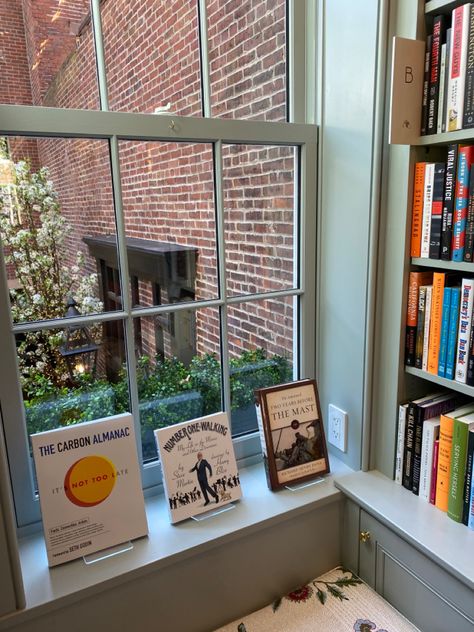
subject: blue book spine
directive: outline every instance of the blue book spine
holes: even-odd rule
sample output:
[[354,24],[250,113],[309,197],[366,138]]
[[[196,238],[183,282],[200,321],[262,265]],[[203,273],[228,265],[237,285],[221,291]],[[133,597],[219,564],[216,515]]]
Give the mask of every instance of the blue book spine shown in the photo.
[[464,259],[464,248],[469,189],[470,166],[468,157],[469,147],[462,147],[459,151],[456,186],[455,206],[453,227],[452,256],[452,261],[462,262]]
[[443,296],[442,321],[441,328],[440,343],[438,365],[438,375],[441,377],[446,377],[446,370],[447,348],[449,326],[451,305],[452,288],[445,286]]
[[446,364],[445,377],[448,379],[454,379],[456,357],[457,335],[459,317],[460,295],[460,288],[454,287],[456,288],[451,288],[451,301],[448,331],[446,358]]

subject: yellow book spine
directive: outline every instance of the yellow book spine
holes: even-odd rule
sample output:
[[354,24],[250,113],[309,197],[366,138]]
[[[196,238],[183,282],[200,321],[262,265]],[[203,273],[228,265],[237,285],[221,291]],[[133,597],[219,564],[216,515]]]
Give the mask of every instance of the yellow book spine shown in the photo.
[[428,372],[437,375],[438,371],[439,348],[440,344],[441,326],[445,277],[445,273],[434,272],[433,277],[433,284],[430,327],[428,353]]

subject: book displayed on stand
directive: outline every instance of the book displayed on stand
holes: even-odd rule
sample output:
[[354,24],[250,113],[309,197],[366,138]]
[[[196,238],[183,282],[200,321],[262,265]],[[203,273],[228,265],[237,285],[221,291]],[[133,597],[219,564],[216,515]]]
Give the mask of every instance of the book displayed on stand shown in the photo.
[[227,505],[241,498],[240,480],[235,457],[229,421],[227,413],[220,412],[156,430],[154,433],[162,470],[165,493],[171,522],[175,523]]
[[53,566],[147,535],[148,531],[132,414],[122,414],[115,416],[38,433],[31,436],[49,567]]
[[315,380],[304,379],[299,381],[255,390],[256,408],[268,486],[272,491],[283,487],[308,481],[329,472],[329,463],[317,388]]

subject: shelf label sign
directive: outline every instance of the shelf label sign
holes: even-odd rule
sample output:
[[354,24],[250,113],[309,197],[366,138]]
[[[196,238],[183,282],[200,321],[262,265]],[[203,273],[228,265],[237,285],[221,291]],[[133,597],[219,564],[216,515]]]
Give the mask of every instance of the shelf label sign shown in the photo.
[[390,144],[416,144],[419,140],[421,125],[421,116],[423,89],[425,42],[418,40],[394,37],[393,44],[391,90],[390,119],[389,140]]

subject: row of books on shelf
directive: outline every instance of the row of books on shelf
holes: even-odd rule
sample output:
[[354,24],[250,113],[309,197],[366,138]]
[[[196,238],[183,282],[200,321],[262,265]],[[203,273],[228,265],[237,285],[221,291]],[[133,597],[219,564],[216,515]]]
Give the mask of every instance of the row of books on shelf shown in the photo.
[[415,164],[411,233],[411,257],[426,258],[460,262],[472,262],[474,255],[474,145],[459,146],[453,143],[447,147],[447,162],[419,162]]
[[424,73],[422,108],[421,135],[432,134],[474,127],[474,3],[467,3],[453,9],[451,15],[438,15],[434,17],[432,32],[427,36]]
[[453,520],[474,529],[474,477],[473,473],[474,451],[474,401],[466,402],[465,396],[449,392],[432,394],[400,405],[397,447],[395,481],[420,497],[423,501],[433,504],[446,513]]
[[474,278],[461,278],[455,273],[411,271],[409,278],[406,330],[405,360],[406,365],[421,369],[435,375],[469,385],[474,387],[474,337],[473,316]]

